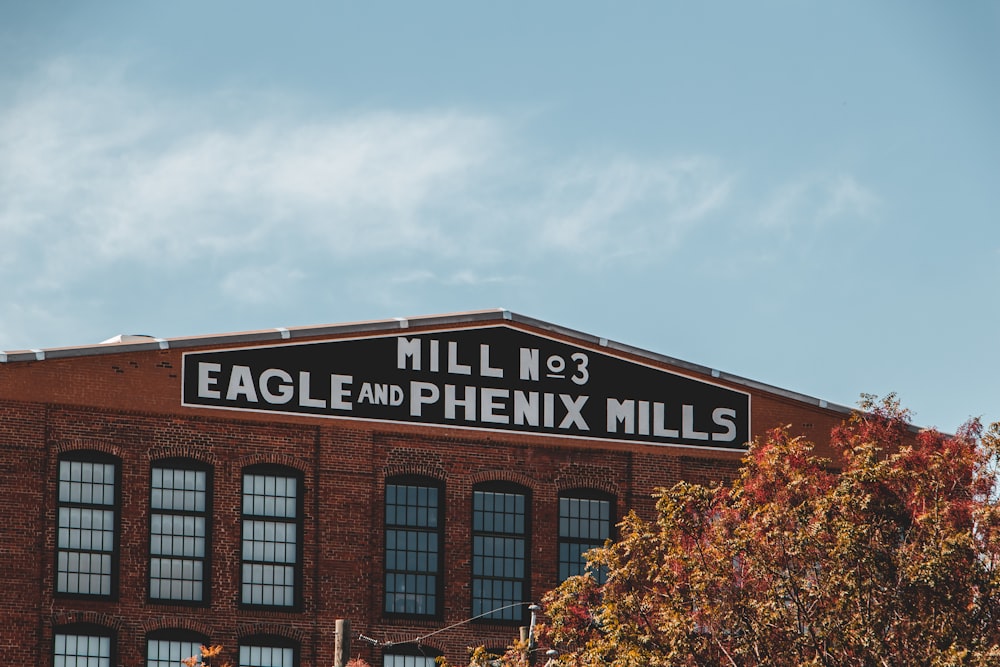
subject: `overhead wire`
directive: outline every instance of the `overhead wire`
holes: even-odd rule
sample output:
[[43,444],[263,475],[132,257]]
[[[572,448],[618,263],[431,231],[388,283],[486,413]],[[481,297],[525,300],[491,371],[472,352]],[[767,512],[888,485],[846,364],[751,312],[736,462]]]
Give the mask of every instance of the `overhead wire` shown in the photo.
[[415,638],[401,641],[381,641],[364,635],[359,633],[359,640],[365,641],[382,648],[408,644],[419,644],[428,638],[498,612],[508,609],[521,606],[530,606],[534,604],[533,602],[521,602],[507,605],[497,608],[433,631]]

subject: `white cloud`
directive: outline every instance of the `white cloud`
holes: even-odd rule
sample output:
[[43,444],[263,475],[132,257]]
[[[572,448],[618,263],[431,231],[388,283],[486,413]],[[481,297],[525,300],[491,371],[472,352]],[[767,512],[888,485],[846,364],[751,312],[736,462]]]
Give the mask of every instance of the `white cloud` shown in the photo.
[[699,223],[725,205],[730,191],[732,178],[713,161],[706,158],[691,158],[659,162],[646,162],[620,157],[605,163],[591,161],[556,170],[539,210],[542,242],[551,249],[599,259],[627,256],[650,257],[674,250],[689,228]]
[[831,224],[846,222],[871,221],[877,218],[880,201],[876,194],[861,184],[851,174],[824,174],[806,176],[783,185],[765,202],[758,216],[760,227],[778,232],[786,236],[804,228],[813,230]]
[[[36,245],[44,237],[43,267],[57,283],[70,271],[140,257],[148,264],[169,266],[203,256],[231,256],[291,237],[343,258],[390,250],[458,255],[522,242],[533,250],[595,254],[611,248],[630,254],[652,244],[660,249],[673,247],[685,229],[724,204],[730,179],[710,160],[640,161],[621,156],[605,163],[584,159],[575,164],[535,164],[509,147],[515,143],[500,119],[459,111],[353,114],[302,124],[293,117],[261,115],[230,128],[212,115],[211,103],[199,111],[184,109],[184,100],[165,104],[126,85],[119,76],[93,82],[63,63],[17,95],[0,115],[0,227],[7,236]],[[523,192],[522,200],[504,200],[503,183]]]
[[478,286],[503,283],[516,283],[522,281],[519,277],[512,275],[485,274],[472,269],[464,269],[441,275],[429,270],[424,269],[391,274],[385,282],[391,285],[400,286],[418,284],[422,285],[431,284],[447,286]]
[[33,82],[11,92],[0,106],[0,275],[8,299],[0,320],[19,316],[9,304],[88,291],[112,299],[98,284],[126,274],[160,286],[198,275],[200,296],[259,305],[279,304],[287,291],[316,283],[316,276],[350,270],[368,282],[440,290],[517,284],[532,267],[561,265],[569,272],[656,260],[677,249],[692,228],[714,221],[728,204],[733,178],[722,163],[707,157],[640,159],[625,154],[604,158],[581,154],[574,159],[544,160],[523,145],[513,126],[496,116],[459,110],[336,112],[303,120],[288,101],[226,92],[210,99],[166,99],[129,82],[125,67],[99,78],[65,60],[47,67]]
[[493,275],[483,275],[473,270],[468,269],[455,272],[447,276],[443,282],[448,285],[467,286],[478,286],[487,284],[509,282],[511,278]]
[[[210,118],[180,132],[167,109],[115,82],[75,83],[57,72],[43,83],[23,91],[0,117],[0,231],[17,242],[41,245],[46,270],[62,281],[69,266],[85,271],[90,265],[142,257],[146,263],[170,265],[204,255],[223,256],[246,252],[277,239],[297,236],[303,241],[322,244],[327,252],[347,256],[393,248],[422,249],[443,243],[444,234],[419,214],[459,193],[482,161],[496,155],[496,123],[491,119],[456,112],[401,114],[379,113],[339,118],[304,126],[291,119],[260,118],[249,127],[229,130]],[[4,253],[4,265],[16,259]]]

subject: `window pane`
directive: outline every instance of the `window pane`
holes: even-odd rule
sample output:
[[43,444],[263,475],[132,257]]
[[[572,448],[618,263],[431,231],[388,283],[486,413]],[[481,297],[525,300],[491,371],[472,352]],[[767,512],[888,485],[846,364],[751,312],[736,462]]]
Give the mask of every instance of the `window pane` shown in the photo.
[[69,634],[56,633],[54,644],[53,663],[55,667],[111,667],[111,640],[109,636],[95,635]]
[[438,491],[436,487],[416,484],[398,484],[388,483],[386,487],[385,566],[385,589],[384,608],[387,613],[426,615],[435,615],[439,577],[439,520]]
[[487,615],[484,618],[514,621],[521,620],[525,615],[524,595],[526,588],[526,515],[527,497],[521,493],[476,490],[473,499],[473,600],[473,616]]
[[[565,496],[560,498],[559,535],[559,577],[561,582],[569,577],[583,574],[586,570],[586,560],[582,554],[593,548],[601,547],[611,534],[611,500],[594,498]],[[599,583],[604,583],[607,574],[602,569],[592,573]]]
[[290,647],[259,645],[240,645],[239,667],[292,667],[294,663],[294,649]]
[[147,640],[147,656],[146,667],[178,667],[184,659],[201,655],[200,647],[203,643],[199,641],[159,640]]
[[435,657],[429,656],[399,655],[387,654],[383,656],[383,667],[436,667]]
[[245,604],[272,606],[294,606],[296,602],[296,574],[299,563],[299,526],[297,516],[298,499],[296,495],[298,484],[296,478],[274,474],[245,474],[243,502],[242,576],[241,601]]
[[56,592],[70,594],[108,596],[112,595],[112,578],[116,560],[115,551],[117,520],[115,477],[115,464],[94,461],[60,460],[59,465],[56,552]]
[[208,551],[207,540],[207,513],[208,471],[188,468],[160,466],[153,468],[151,477],[150,566],[149,594],[151,599],[176,600],[191,602],[204,602],[205,555]]

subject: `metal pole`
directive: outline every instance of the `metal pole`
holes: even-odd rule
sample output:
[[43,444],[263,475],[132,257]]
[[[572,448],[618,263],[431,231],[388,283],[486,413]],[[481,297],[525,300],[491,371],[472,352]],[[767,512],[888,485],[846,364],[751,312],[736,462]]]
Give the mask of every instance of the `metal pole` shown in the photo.
[[345,667],[350,659],[350,623],[349,619],[337,619],[335,623],[335,646],[334,667]]

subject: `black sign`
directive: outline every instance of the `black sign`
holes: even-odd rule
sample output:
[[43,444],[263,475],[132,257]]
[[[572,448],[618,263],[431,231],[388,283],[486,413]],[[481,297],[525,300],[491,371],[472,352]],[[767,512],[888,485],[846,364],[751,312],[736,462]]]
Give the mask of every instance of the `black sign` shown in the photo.
[[536,433],[564,436],[742,450],[750,437],[750,397],[747,393],[504,326],[191,353],[184,354],[183,405]]

